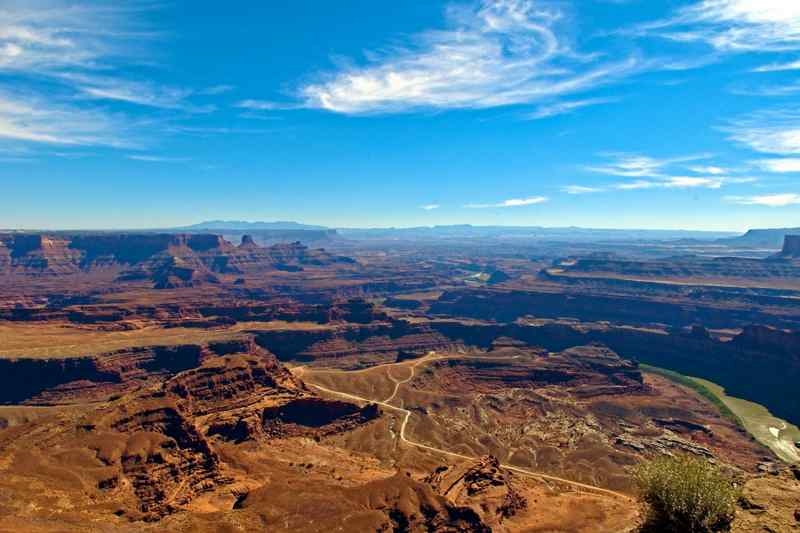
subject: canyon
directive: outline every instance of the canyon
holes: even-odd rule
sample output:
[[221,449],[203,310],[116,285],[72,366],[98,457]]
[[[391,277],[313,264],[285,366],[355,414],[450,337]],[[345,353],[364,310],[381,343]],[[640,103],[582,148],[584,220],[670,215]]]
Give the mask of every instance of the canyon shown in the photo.
[[649,248],[619,244],[611,258],[606,245],[489,242],[481,251],[461,241],[435,247],[373,238],[357,242],[337,234],[321,250],[296,241],[265,244],[243,232],[235,245],[223,236],[199,230],[180,233],[5,233],[0,240],[0,530],[83,531],[87,523],[117,531],[325,530],[347,525],[353,531],[636,531],[643,519],[630,469],[644,458],[687,453],[716,462],[743,483],[750,501],[771,503],[741,508],[733,531],[785,530],[796,525],[790,495],[800,491],[792,470],[707,397],[639,363],[705,379],[724,387],[728,394],[760,403],[777,416],[800,424],[796,385],[800,380],[800,315],[796,310],[794,238],[787,237],[783,252],[748,258],[669,255],[660,243]]

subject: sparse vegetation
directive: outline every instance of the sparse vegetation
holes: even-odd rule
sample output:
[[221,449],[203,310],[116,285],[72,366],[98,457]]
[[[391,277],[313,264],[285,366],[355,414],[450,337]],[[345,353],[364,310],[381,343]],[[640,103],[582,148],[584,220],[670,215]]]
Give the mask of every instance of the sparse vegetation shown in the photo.
[[648,506],[650,512],[645,530],[656,532],[694,533],[724,531],[728,530],[735,515],[736,503],[740,496],[740,490],[733,481],[726,477],[717,466],[704,459],[688,456],[662,456],[639,464],[633,473],[640,492],[640,497]]
[[743,429],[745,428],[743,421],[712,391],[704,385],[685,375],[669,370],[640,363],[640,367],[643,371],[662,376],[678,384],[691,389],[710,402],[718,409],[721,415],[729,419]]

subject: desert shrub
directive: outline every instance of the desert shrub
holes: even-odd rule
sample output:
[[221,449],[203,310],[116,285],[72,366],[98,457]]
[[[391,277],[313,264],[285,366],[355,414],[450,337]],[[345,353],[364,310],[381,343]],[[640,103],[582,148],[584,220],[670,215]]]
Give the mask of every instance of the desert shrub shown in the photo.
[[654,531],[692,533],[728,530],[734,517],[736,504],[741,492],[735,483],[724,475],[717,466],[703,459],[689,456],[663,457],[644,461],[635,468],[634,477],[639,488],[641,497],[649,507],[650,512],[647,529]]

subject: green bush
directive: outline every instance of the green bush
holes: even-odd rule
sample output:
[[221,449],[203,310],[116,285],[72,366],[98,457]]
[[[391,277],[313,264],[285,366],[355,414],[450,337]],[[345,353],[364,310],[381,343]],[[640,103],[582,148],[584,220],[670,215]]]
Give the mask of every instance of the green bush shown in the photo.
[[736,504],[740,496],[740,491],[733,482],[721,473],[719,468],[706,460],[688,456],[671,457],[664,456],[639,463],[634,472],[634,477],[638,485],[641,497],[649,507],[650,513],[647,529],[654,531],[692,533],[728,530],[734,517]]

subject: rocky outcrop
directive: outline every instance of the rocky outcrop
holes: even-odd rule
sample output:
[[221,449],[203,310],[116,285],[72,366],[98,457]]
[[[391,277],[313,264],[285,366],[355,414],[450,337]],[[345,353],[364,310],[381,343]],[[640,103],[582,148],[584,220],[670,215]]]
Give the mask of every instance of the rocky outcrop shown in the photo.
[[[250,440],[278,439],[293,436],[319,437],[351,430],[380,416],[380,410],[374,405],[361,408],[349,403],[322,399],[312,393],[271,355],[249,343],[220,343],[208,349],[209,355],[198,367],[180,372],[159,384],[134,391],[87,415],[78,425],[79,441],[92,451],[104,466],[104,473],[97,485],[102,491],[123,493],[129,489],[137,503],[137,513],[130,518],[154,521],[183,508],[200,494],[232,482],[225,474],[223,460],[215,449],[223,441],[238,443]],[[251,353],[218,356],[214,353],[250,347]]]
[[542,353],[532,357],[488,359],[448,359],[432,362],[431,366],[436,369],[443,383],[451,382],[478,392],[489,393],[516,388],[539,388],[555,385],[579,398],[587,399],[595,396],[632,394],[642,392],[645,388],[641,374],[636,364],[626,360],[604,346],[598,344],[571,348],[558,353]]
[[216,234],[100,233],[59,234],[55,236],[40,234],[14,233],[0,235],[0,274],[16,274],[30,276],[74,274],[102,270],[119,271],[121,281],[152,280],[157,288],[172,288],[195,285],[205,282],[214,282],[213,275],[226,274],[256,273],[272,270],[301,270],[306,267],[318,267],[339,264],[354,264],[352,259],[334,256],[322,250],[312,250],[298,242],[279,244],[265,248],[259,247],[250,236],[244,236],[240,246],[235,246]]
[[779,255],[780,257],[789,258],[800,258],[800,235],[796,234],[792,235],[787,235],[784,237],[784,241],[782,250]]
[[359,407],[351,403],[319,398],[282,366],[273,355],[254,347],[249,354],[231,355],[207,359],[199,367],[180,373],[166,382],[164,386],[165,393],[180,399],[181,408],[197,419],[205,434],[238,443],[248,440],[283,438],[294,436],[318,437],[348,431],[377,418],[381,413],[375,404]]
[[440,466],[423,481],[432,486],[434,490],[456,505],[467,506],[483,517],[484,521],[489,525],[502,524],[504,520],[513,516],[528,506],[528,501],[515,486],[512,472],[501,469],[499,461],[495,456],[485,456],[479,460],[454,466]]
[[241,242],[239,246],[240,249],[256,249],[259,247],[256,243],[251,235],[242,235]]
[[72,403],[82,398],[102,399],[132,390],[153,379],[173,375],[198,366],[206,359],[215,355],[256,351],[260,354],[264,353],[249,340],[243,339],[237,342],[138,347],[89,356],[56,358],[28,358],[0,359],[0,404],[34,404]]
[[655,324],[666,324],[676,327],[685,327],[700,323],[710,328],[727,328],[759,323],[788,328],[800,327],[800,320],[791,303],[794,299],[782,298],[784,309],[778,309],[772,305],[755,306],[749,299],[738,301],[734,295],[716,300],[700,299],[703,293],[672,296],[666,299],[660,295],[645,297],[641,294],[594,294],[589,291],[547,292],[470,289],[445,291],[440,298],[432,304],[430,310],[431,314],[508,322],[527,316],[542,318],[553,318],[570,317],[582,321],[609,321],[640,325]]
[[102,487],[110,490],[129,483],[139,503],[139,510],[145,520],[156,520],[178,509],[198,495],[225,481],[220,471],[219,458],[212,450],[206,438],[200,434],[186,413],[173,398],[159,394],[128,398],[124,403],[120,403],[98,423],[84,427],[92,434],[87,437],[88,447],[96,452],[98,458],[117,473],[101,481]]
[[[710,259],[690,256],[644,261],[621,259],[606,259],[582,258],[562,268],[571,275],[578,275],[582,273],[607,274],[640,278],[665,279],[671,278],[700,280],[711,277],[726,278],[744,278],[750,280],[757,280],[761,278],[793,278],[800,274],[800,267],[790,262],[734,257],[720,257]],[[800,236],[786,236],[787,243],[780,257],[792,257],[795,252],[800,258]]]
[[800,365],[800,332],[791,332],[765,326],[757,325],[745,326],[740,334],[733,338],[732,344],[744,349],[784,354],[790,358],[794,358]]
[[80,253],[70,248],[68,239],[41,235],[15,233],[17,234],[0,234],[0,275],[7,274],[29,274],[37,276],[48,276],[73,274],[80,270]]
[[338,327],[315,330],[279,330],[256,332],[256,339],[258,344],[276,355],[282,361],[292,360],[309,362],[313,361],[345,359],[357,356],[362,363],[367,362],[367,356],[372,355],[384,360],[395,360],[400,353],[415,353],[422,355],[432,350],[440,350],[455,346],[451,340],[423,324],[412,324],[402,321],[387,323],[374,323],[360,326],[349,324]]
[[[491,529],[474,510],[468,507],[456,505],[436,492],[429,484],[413,480],[407,473],[399,472],[393,476],[352,487],[331,486],[326,490],[325,498],[331,500],[324,505],[326,509],[336,507],[339,515],[348,517],[348,527],[354,531],[401,532],[490,533]],[[276,495],[268,488],[260,488],[248,493],[238,504],[237,508],[242,510],[268,508]],[[300,530],[320,530],[320,519],[296,526]]]

